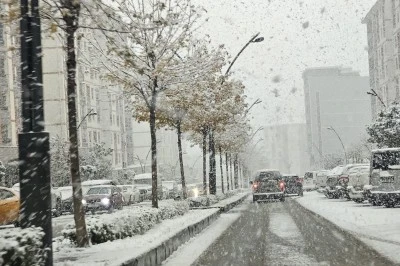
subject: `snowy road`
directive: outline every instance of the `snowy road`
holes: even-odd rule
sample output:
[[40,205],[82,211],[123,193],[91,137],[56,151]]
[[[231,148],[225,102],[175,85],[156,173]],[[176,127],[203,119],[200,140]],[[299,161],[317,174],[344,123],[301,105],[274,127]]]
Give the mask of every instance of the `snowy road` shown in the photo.
[[278,202],[271,203],[249,204],[247,209],[241,211],[242,215],[200,256],[195,265],[376,265],[392,265],[391,263],[351,235],[339,230],[333,225],[309,212],[303,212],[293,200],[289,199],[284,203]]

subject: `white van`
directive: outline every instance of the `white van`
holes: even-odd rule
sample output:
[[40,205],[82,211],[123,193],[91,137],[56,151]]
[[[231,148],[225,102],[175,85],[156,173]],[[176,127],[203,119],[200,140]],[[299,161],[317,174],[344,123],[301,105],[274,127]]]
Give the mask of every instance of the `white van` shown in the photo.
[[303,179],[303,190],[305,191],[309,191],[317,189],[317,171],[309,171],[311,172],[306,172]]

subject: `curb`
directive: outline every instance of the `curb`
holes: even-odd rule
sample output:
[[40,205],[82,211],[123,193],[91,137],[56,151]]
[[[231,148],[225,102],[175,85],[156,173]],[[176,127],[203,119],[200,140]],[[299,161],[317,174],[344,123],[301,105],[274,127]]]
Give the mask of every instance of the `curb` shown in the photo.
[[141,266],[160,265],[166,259],[183,244],[199,233],[215,221],[219,217],[221,213],[226,212],[235,206],[243,202],[248,196],[247,194],[235,201],[223,206],[217,206],[213,208],[219,208],[219,210],[207,217],[196,223],[189,226],[185,228],[169,239],[160,244],[147,252],[139,256],[140,257],[133,258],[121,264],[121,266]]

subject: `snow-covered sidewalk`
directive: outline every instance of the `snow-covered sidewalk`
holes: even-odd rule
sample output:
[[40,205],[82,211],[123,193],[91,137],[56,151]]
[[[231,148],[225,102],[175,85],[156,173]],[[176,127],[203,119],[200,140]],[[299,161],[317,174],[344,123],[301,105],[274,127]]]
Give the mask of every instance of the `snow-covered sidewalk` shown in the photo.
[[[216,204],[207,209],[201,209],[191,210],[183,215],[170,219],[166,219],[156,224],[149,230],[142,234],[135,235],[131,237],[98,244],[87,248],[82,248],[68,247],[58,242],[55,247],[54,260],[54,265],[120,265],[124,263],[142,261],[150,265],[157,264],[167,257],[182,244],[184,243],[218,218],[221,211],[223,212],[242,202],[247,197],[248,193],[240,193],[229,198],[222,200]],[[99,216],[99,219],[106,216]]]
[[327,199],[324,195],[317,192],[312,192],[308,193],[304,193],[304,197],[295,199],[304,207],[321,216],[358,237],[359,239],[396,263],[400,263],[400,208],[395,208],[375,207],[369,204],[358,204],[351,201]]
[[137,235],[130,238],[119,240],[115,240],[111,242],[95,245],[85,249],[73,248],[63,248],[59,251],[54,252],[54,265],[61,265],[119,265],[133,258],[136,258],[154,248],[166,241],[178,233],[183,229],[202,220],[203,219],[219,212],[219,209],[207,209],[203,210],[192,210],[183,216],[168,220],[164,220],[142,235]]

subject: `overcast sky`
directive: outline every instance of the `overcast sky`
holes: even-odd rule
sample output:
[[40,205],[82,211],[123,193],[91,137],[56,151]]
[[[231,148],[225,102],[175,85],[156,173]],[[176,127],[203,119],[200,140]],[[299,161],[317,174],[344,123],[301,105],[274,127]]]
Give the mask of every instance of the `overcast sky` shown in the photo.
[[225,0],[195,0],[196,3],[202,5],[207,11],[206,15],[209,19],[201,29],[201,34],[209,34],[214,44],[224,44],[233,57],[249,39],[257,32],[261,32],[260,36],[266,37],[264,42],[251,44],[240,57],[232,69],[234,76],[239,77],[246,83],[249,101],[260,98],[263,102],[252,110],[254,125],[269,125],[279,123],[287,123],[304,122],[304,106],[302,72],[306,67],[335,66],[350,67],[364,75],[368,76],[368,63],[366,25],[362,24],[362,20],[376,0]]

